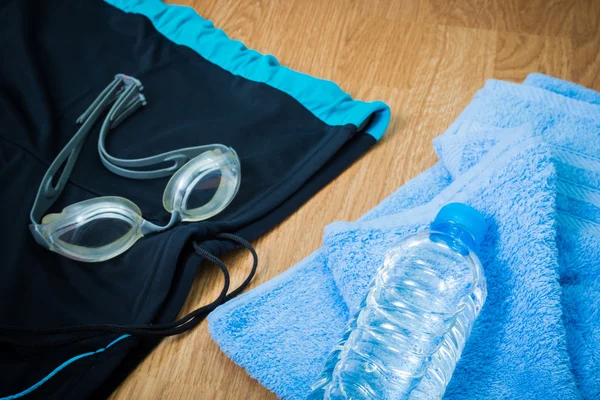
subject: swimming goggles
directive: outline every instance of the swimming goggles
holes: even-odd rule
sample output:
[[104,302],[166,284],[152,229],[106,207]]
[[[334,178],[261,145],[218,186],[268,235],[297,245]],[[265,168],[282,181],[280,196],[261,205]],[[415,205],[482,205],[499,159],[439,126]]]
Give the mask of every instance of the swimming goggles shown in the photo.
[[[235,150],[220,144],[184,148],[141,159],[121,159],[109,155],[105,147],[106,135],[146,103],[141,82],[133,77],[119,74],[84,113],[76,121],[82,126],[57,156],[44,175],[30,214],[30,229],[36,241],[47,249],[72,259],[87,262],[98,262],[110,259],[126,251],[141,237],[166,230],[183,221],[195,222],[205,220],[219,213],[230,204],[239,189],[240,181],[240,162]],[[44,215],[62,193],[88,134],[98,119],[109,107],[108,113],[101,126],[98,144],[98,150],[102,164],[114,174],[133,179],[154,179],[172,175],[163,193],[163,206],[171,215],[170,221],[164,226],[156,225],[142,218],[140,209],[128,199],[114,196],[99,197],[77,203],[64,208],[61,213]],[[166,167],[158,168],[161,164]]]

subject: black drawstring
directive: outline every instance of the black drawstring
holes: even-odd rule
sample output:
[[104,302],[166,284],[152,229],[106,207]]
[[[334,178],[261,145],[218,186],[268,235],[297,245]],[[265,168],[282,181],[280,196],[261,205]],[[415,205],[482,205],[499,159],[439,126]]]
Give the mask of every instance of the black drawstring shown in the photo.
[[9,332],[30,335],[52,335],[72,333],[77,333],[77,335],[59,339],[44,341],[21,340],[0,336],[0,344],[5,344],[13,346],[39,348],[58,347],[63,346],[93,337],[109,333],[115,333],[128,334],[136,336],[157,336],[161,337],[177,335],[186,331],[196,326],[214,309],[237,295],[245,289],[255,275],[258,264],[258,256],[252,245],[247,241],[235,235],[222,233],[215,238],[230,240],[237,243],[250,251],[253,257],[253,264],[250,272],[244,282],[229,294],[230,276],[226,265],[218,258],[200,247],[196,241],[192,244],[197,254],[218,266],[224,277],[224,285],[217,299],[210,303],[193,311],[180,319],[171,323],[156,325],[127,325],[105,324],[88,324],[54,328],[31,328],[0,325],[0,332],[5,333]]

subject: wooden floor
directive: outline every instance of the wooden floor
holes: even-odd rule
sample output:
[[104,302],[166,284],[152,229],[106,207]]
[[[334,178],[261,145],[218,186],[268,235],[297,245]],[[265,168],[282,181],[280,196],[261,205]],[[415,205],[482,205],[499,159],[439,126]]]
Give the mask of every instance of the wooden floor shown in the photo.
[[[392,121],[385,137],[378,145],[277,228],[255,243],[260,259],[259,271],[251,287],[262,284],[294,265],[320,246],[323,227],[334,220],[354,220],[407,181],[436,162],[430,141],[445,130],[489,77],[521,82],[529,72],[540,72],[566,79],[600,90],[600,0],[242,0],[175,0],[180,4],[190,5],[234,38],[259,51],[275,55],[282,64],[314,76],[332,80],[359,100],[384,100],[392,108]],[[204,322],[191,333],[165,340],[114,393],[113,399],[275,399],[274,395],[262,387],[225,356],[211,339]],[[216,271],[199,273],[182,313],[186,313],[215,297],[223,284]],[[241,281],[251,261],[244,251],[224,259],[233,269],[234,284]]]

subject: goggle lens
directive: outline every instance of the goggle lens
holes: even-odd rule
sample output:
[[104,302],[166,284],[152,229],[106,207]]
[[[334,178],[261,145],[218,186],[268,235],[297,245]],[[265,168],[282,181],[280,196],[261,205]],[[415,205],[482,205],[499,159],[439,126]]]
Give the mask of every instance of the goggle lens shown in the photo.
[[56,233],[56,242],[65,245],[84,247],[94,249],[101,248],[118,241],[127,235],[133,228],[130,222],[107,215],[82,222],[81,224],[74,224]]
[[183,167],[173,175],[166,187],[163,198],[163,205],[167,211],[180,213],[182,220],[191,222],[205,220],[219,213],[230,204],[237,193],[240,185],[240,164],[236,153],[230,148],[217,144],[214,149],[201,154],[191,160]]
[[215,195],[222,181],[223,176],[220,170],[209,171],[206,175],[196,180],[186,193],[184,207],[190,213],[194,213],[194,210],[198,209],[207,204]]
[[117,256],[133,245],[141,235],[140,228],[143,221],[140,211],[135,204],[123,198],[117,197],[102,197],[81,202],[65,208],[60,214],[51,214],[44,217],[42,224],[33,227],[39,234],[45,238],[45,242],[56,252],[77,260],[89,262],[103,261]]

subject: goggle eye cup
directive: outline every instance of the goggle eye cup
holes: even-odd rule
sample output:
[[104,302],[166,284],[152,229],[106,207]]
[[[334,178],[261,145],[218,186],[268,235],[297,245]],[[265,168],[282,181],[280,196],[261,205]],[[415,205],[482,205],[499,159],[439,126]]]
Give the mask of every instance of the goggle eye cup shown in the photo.
[[219,213],[229,205],[239,190],[240,182],[240,162],[238,156],[232,149],[222,145],[216,145],[213,149],[205,152],[192,159],[171,177],[165,189],[163,197],[163,205],[167,211],[179,213],[182,220],[191,222],[205,220]]
[[32,231],[36,240],[48,248],[60,254],[73,259],[86,262],[99,262],[113,258],[130,248],[141,236],[141,226],[143,222],[139,208],[127,199],[116,197],[100,197],[72,205],[64,209],[61,213],[41,224],[32,225]]

